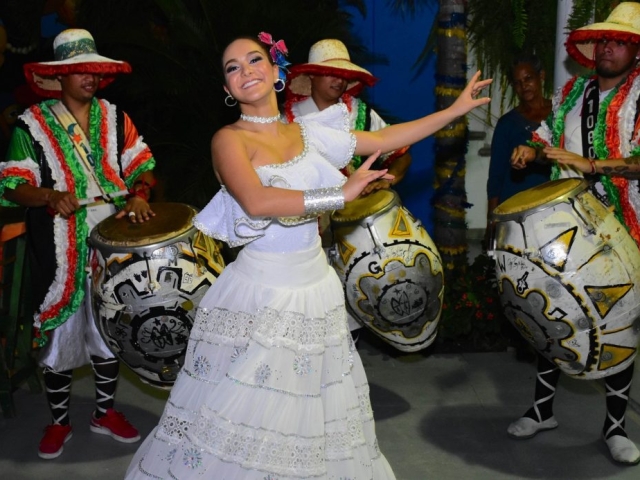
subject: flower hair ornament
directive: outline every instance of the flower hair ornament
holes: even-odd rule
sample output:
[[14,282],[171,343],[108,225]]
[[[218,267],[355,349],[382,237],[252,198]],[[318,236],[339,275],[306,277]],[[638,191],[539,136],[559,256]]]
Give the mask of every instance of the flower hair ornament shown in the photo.
[[279,88],[273,87],[278,92],[282,91],[285,85],[287,72],[288,72],[287,66],[292,64],[285,59],[288,54],[288,50],[283,40],[274,41],[271,34],[264,32],[259,32],[258,39],[265,44],[270,45],[269,52],[273,62],[278,66],[279,72],[279,77],[275,84],[279,84]]

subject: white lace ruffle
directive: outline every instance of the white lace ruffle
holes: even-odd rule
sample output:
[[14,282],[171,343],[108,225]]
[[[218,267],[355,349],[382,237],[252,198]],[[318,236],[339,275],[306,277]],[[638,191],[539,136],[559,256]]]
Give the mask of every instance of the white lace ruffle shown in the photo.
[[344,308],[339,308],[328,312],[324,318],[307,318],[300,312],[280,312],[267,308],[260,309],[255,315],[244,312],[236,312],[224,309],[215,308],[213,309],[198,309],[190,337],[191,341],[203,341],[215,345],[226,345],[245,348],[249,338],[253,337],[257,342],[269,347],[278,347],[287,348],[295,352],[303,352],[307,354],[312,354],[324,351],[325,346],[336,345],[339,341],[340,335],[344,333],[344,328],[345,317]]
[[251,218],[227,191],[222,185],[220,189],[213,199],[193,218],[193,225],[207,235],[227,243],[232,247],[244,245],[265,235],[264,229],[273,221],[270,217],[260,218]]
[[341,102],[324,110],[296,118],[295,122],[306,126],[309,132],[309,141],[325,159],[338,169],[344,168],[350,161],[354,154],[357,142],[354,134],[350,132],[351,126],[347,106]]

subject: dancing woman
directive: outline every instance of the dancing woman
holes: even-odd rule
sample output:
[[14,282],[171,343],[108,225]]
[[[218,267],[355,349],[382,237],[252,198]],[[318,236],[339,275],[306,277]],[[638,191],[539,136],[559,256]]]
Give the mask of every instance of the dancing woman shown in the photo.
[[[385,170],[368,170],[380,151],[390,151],[423,139],[475,107],[489,103],[489,98],[474,98],[491,80],[479,81],[477,73],[453,104],[443,111],[375,132],[352,132],[326,127],[343,115],[339,105],[289,124],[281,121],[275,91],[284,85],[278,65],[287,51],[282,41],[273,42],[269,35],[261,34],[261,40],[245,37],[234,40],[225,48],[222,60],[228,104],[238,101],[241,113],[240,120],[219,130],[212,139],[213,166],[222,188],[196,218],[196,226],[204,232],[233,246],[245,245],[237,259],[226,268],[201,301],[184,364],[159,423],[139,449],[128,470],[126,479],[170,478],[263,479],[394,479],[393,472],[377,445],[366,376],[348,331],[342,286],[321,248],[317,227],[318,214],[343,207],[345,202],[355,199],[371,181],[390,177]],[[373,154],[348,180],[338,171],[355,155]]]

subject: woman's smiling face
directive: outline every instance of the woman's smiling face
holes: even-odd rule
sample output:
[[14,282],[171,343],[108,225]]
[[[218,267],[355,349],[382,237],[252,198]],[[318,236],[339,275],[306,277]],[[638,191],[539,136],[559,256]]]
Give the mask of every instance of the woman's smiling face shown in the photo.
[[222,60],[225,83],[225,90],[238,100],[244,102],[254,100],[273,90],[274,81],[278,78],[278,67],[271,62],[267,52],[258,42],[248,39],[241,38],[232,42],[225,50]]

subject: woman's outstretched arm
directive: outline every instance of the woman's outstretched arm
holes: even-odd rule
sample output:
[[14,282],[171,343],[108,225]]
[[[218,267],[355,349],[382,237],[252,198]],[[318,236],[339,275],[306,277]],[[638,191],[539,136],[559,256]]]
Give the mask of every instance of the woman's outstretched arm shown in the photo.
[[459,117],[464,115],[476,107],[489,104],[490,97],[476,98],[483,88],[491,83],[493,79],[479,80],[481,74],[479,70],[469,82],[454,103],[445,109],[415,120],[389,126],[375,132],[353,131],[357,139],[356,154],[361,155],[369,155],[379,150],[383,152],[391,151],[407,145],[411,145],[433,134]]

